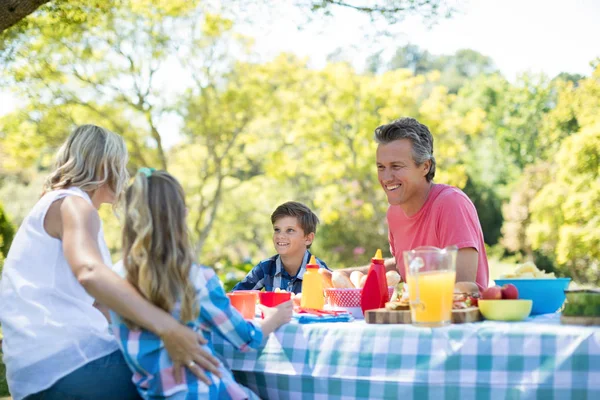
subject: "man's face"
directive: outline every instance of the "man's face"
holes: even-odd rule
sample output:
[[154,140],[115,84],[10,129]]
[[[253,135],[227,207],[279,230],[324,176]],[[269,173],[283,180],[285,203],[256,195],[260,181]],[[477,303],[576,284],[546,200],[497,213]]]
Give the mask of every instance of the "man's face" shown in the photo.
[[426,162],[419,166],[415,164],[412,153],[412,142],[408,139],[399,139],[386,144],[380,144],[377,149],[376,156],[378,175],[378,179],[387,196],[389,204],[394,205],[405,205],[418,198],[420,193],[426,193],[428,189],[428,184],[425,177],[428,173],[430,162]]

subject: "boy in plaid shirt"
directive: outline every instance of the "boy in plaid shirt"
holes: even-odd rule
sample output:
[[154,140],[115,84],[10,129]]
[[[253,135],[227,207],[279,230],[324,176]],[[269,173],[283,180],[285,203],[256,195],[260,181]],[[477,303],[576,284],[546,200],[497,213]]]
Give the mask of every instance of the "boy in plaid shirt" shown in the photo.
[[[214,355],[210,334],[214,332],[220,335],[241,351],[258,348],[264,337],[291,320],[293,302],[289,301],[274,308],[262,307],[265,318],[262,322],[247,321],[232,307],[216,275],[211,269],[193,264],[193,255],[188,240],[186,224],[186,209],[183,189],[177,181],[166,172],[144,169],[144,173],[138,173],[133,184],[126,192],[126,220],[123,235],[123,262],[118,272],[137,288],[140,293],[156,306],[170,313],[176,318],[199,332],[208,342],[203,348]],[[133,372],[133,380],[140,395],[145,399],[258,399],[254,393],[236,382],[231,373],[221,363],[218,376],[205,370],[206,381],[200,380],[189,369],[198,367],[192,360],[187,363],[188,368],[181,366],[174,366],[166,351],[162,339],[153,333],[137,327],[131,322],[111,312],[114,333],[128,365]],[[183,380],[177,380],[174,376],[181,376],[183,371]]]
[[[235,286],[233,290],[259,290],[263,288],[267,291],[272,291],[280,289],[297,294],[301,293],[303,276],[311,256],[309,249],[313,242],[316,232],[316,227],[319,222],[318,217],[304,204],[297,202],[286,202],[276,208],[270,218],[273,225],[273,244],[278,254],[262,261],[254,267],[242,281]],[[318,265],[322,268],[329,269],[323,261],[316,258]]]

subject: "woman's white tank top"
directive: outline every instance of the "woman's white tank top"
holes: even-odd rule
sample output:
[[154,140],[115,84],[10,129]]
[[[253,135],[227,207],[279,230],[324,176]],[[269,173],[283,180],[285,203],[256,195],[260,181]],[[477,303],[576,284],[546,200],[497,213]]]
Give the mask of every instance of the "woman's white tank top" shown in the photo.
[[[18,400],[52,386],[56,381],[89,362],[118,350],[117,343],[109,331],[108,322],[100,311],[93,306],[94,300],[78,282],[64,256],[61,241],[48,235],[44,228],[45,215],[53,202],[66,196],[79,196],[91,203],[89,196],[78,187],[48,192],[35,205],[20,227],[13,241],[6,259],[0,283],[0,318],[4,339],[2,344],[9,387],[14,400]],[[101,226],[97,241],[104,261],[110,268],[112,264]]]

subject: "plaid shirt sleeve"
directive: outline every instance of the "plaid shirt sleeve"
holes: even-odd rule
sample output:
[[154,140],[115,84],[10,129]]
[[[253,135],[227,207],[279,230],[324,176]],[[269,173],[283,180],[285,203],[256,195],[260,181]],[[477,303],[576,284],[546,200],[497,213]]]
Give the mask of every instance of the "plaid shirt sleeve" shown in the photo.
[[231,304],[223,289],[217,276],[211,269],[207,268],[202,269],[206,279],[206,285],[201,289],[200,304],[200,319],[203,324],[208,325],[217,333],[229,342],[236,348],[242,351],[247,351],[251,348],[256,349],[261,345],[263,338],[262,329],[250,321],[245,320],[242,316]]
[[265,270],[263,267],[263,262],[261,262],[252,269],[242,281],[235,285],[232,291],[239,290],[259,290],[266,286],[264,280],[266,275]]

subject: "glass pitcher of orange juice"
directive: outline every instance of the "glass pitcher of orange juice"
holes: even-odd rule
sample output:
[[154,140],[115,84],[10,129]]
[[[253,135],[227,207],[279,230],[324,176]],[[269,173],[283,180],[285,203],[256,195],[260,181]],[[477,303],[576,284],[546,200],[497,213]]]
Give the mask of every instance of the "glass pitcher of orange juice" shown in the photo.
[[444,326],[451,323],[452,304],[456,273],[456,258],[458,249],[455,245],[442,249],[431,246],[423,246],[403,253],[404,257],[410,302],[412,323],[417,326],[432,327]]

